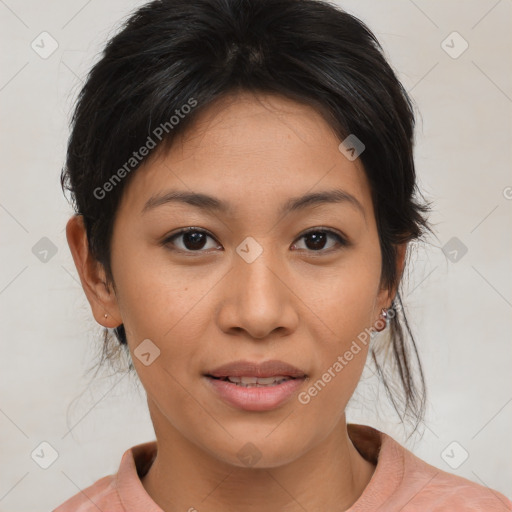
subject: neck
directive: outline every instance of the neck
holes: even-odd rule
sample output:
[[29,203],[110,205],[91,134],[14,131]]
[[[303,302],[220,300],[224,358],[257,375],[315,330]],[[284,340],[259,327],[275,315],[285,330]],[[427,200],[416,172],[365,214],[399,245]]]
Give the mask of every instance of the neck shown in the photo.
[[268,468],[250,468],[235,466],[219,459],[192,443],[174,428],[165,428],[165,434],[156,430],[158,448],[157,455],[149,471],[141,480],[145,490],[164,512],[192,511],[196,509],[202,512],[253,512],[277,510],[288,512],[303,512],[309,510],[345,511],[359,498],[372,477],[375,466],[360,455],[347,433],[346,421],[344,416],[328,437],[294,460],[284,465]]

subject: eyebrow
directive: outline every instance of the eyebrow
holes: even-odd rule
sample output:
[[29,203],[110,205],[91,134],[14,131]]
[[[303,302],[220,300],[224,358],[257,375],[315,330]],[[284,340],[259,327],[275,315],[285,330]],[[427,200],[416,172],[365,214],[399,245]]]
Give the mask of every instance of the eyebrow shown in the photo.
[[[163,194],[152,196],[145,204],[142,210],[142,214],[159,206],[176,202],[190,205],[206,211],[228,214],[232,214],[234,210],[233,206],[229,203],[212,196],[202,193],[175,190],[171,190]],[[353,206],[361,213],[366,220],[365,210],[357,198],[351,194],[341,189],[334,189],[311,193],[299,197],[291,198],[282,205],[279,214],[282,215],[314,206],[331,203],[346,204]]]

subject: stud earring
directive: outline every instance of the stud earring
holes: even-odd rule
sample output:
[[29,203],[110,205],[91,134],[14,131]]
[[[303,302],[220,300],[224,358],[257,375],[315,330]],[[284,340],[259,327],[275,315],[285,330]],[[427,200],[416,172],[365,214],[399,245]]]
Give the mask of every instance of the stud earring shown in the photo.
[[377,322],[378,326],[376,330],[379,332],[383,330],[387,327],[388,323],[388,309],[384,308],[382,308],[379,320]]
[[106,319],[108,316],[108,314],[105,313],[104,316]]

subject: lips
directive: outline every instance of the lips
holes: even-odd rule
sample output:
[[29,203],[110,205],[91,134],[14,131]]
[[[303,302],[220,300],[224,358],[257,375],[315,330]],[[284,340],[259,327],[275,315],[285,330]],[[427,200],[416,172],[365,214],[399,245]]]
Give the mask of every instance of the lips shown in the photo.
[[[260,363],[243,360],[239,360],[223,365],[205,373],[205,376],[223,380],[229,380],[233,382],[239,382],[243,384],[256,384],[267,385],[273,382],[268,380],[262,380],[273,378],[273,381],[286,379],[286,380],[307,377],[306,373],[302,370],[288,363],[278,360],[270,360]],[[259,378],[262,381],[258,382]]]
[[290,402],[293,396],[304,386],[308,376],[303,370],[279,360],[272,360],[261,363],[246,361],[237,361],[221,366],[203,374],[204,382],[208,389],[224,402],[230,406],[246,411],[257,412],[269,411],[281,407]]

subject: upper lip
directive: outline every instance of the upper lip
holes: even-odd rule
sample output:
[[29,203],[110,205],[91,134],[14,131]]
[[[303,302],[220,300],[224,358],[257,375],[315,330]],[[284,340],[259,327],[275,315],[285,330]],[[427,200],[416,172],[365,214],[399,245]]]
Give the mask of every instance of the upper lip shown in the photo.
[[218,367],[208,372],[204,375],[220,378],[227,377],[256,377],[261,378],[279,376],[287,376],[295,378],[306,377],[306,373],[302,370],[292,365],[280,360],[268,360],[261,363],[253,362],[245,360],[238,360]]

